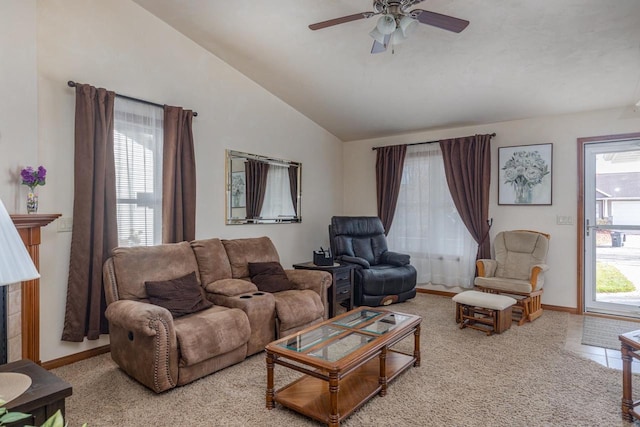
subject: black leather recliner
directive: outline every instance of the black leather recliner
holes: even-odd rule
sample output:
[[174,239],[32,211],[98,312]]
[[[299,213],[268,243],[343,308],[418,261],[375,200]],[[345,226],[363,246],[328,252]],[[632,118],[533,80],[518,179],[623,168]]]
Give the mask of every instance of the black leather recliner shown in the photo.
[[386,238],[381,220],[377,217],[357,217],[333,216],[329,228],[331,249],[337,261],[356,265],[354,289],[354,305],[377,306],[401,302],[416,296],[416,270],[410,263],[410,255],[388,251]]

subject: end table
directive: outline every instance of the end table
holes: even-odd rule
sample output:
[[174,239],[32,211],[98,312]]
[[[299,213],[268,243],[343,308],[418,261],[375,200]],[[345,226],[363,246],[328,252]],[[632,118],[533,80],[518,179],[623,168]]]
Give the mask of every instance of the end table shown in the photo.
[[321,266],[317,265],[312,262],[293,264],[294,269],[318,270],[328,272],[332,275],[332,285],[328,292],[329,318],[335,317],[337,305],[342,302],[347,302],[347,310],[353,309],[353,276],[355,267],[354,265],[334,263],[334,266]]
[[19,361],[6,364],[0,366],[0,372],[15,372],[27,375],[31,378],[32,383],[28,390],[23,394],[5,405],[5,408],[11,412],[20,412],[31,414],[31,418],[19,421],[15,424],[12,423],[8,426],[21,426],[26,424],[31,425],[41,425],[59,409],[64,417],[65,412],[65,398],[72,395],[72,386],[56,376],[28,359],[24,359]]

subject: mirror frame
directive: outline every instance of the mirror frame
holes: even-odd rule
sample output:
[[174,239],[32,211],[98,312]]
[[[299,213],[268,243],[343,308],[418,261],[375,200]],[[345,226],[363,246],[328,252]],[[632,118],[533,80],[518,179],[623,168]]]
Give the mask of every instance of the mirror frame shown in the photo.
[[[302,222],[301,207],[302,191],[301,172],[302,164],[298,162],[259,155],[227,149],[225,151],[225,224],[230,225],[253,224],[281,224],[298,223]],[[252,159],[283,166],[297,166],[297,174],[298,188],[295,209],[297,215],[294,217],[272,218],[255,218],[249,219],[245,217],[234,216],[232,209],[237,209],[232,207],[232,187],[233,173],[238,171],[233,171],[232,162],[235,159]]]

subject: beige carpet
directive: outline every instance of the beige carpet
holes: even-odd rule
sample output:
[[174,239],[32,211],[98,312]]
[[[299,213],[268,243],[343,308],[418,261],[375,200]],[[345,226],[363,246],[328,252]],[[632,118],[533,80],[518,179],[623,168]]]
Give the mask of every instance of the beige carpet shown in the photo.
[[[390,384],[387,397],[376,396],[341,425],[348,426],[610,426],[627,425],[620,419],[621,373],[563,350],[569,314],[547,311],[533,323],[519,327],[515,325],[503,334],[489,337],[478,331],[469,329],[459,330],[454,320],[454,305],[449,298],[420,294],[410,302],[392,306],[395,310],[420,314],[424,317],[421,337],[422,367],[411,368]],[[263,354],[255,355],[241,363],[180,388],[156,395],[121,372],[107,354],[54,370],[55,374],[73,384],[73,396],[67,400],[67,419],[72,427],[88,422],[91,427],[112,426],[314,426],[318,423],[279,406],[270,411],[265,408],[266,368]],[[296,376],[286,369],[276,366],[276,386],[280,387]],[[411,341],[400,344],[410,349]]]

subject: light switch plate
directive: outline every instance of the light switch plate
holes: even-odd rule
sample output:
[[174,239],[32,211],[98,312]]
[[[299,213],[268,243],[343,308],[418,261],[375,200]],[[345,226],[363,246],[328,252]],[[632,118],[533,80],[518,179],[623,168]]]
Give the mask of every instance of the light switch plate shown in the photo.
[[573,225],[573,217],[571,216],[565,216],[557,215],[556,219],[557,225]]
[[70,232],[72,231],[73,223],[73,219],[69,217],[62,217],[57,220],[57,231],[60,232]]

